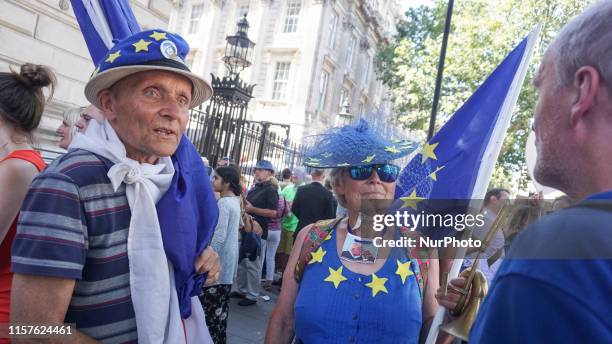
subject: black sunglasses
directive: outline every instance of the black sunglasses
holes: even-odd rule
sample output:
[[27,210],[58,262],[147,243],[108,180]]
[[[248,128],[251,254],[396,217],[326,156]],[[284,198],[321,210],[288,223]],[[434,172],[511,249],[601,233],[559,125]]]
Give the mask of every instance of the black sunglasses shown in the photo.
[[370,178],[375,170],[381,181],[389,183],[396,181],[400,171],[400,167],[390,164],[375,164],[377,165],[372,165],[349,167],[348,169],[350,177],[355,180],[366,180]]

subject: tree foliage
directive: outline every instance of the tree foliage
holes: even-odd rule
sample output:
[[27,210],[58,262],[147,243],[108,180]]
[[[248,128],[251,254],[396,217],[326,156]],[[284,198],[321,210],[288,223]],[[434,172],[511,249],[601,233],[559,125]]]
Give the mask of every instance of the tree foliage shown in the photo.
[[[506,137],[501,151],[492,182],[497,185],[514,186],[518,175],[519,188],[525,190],[529,179],[526,172],[524,152],[537,95],[531,81],[545,49],[563,25],[594,1],[582,0],[468,0],[455,2],[443,76],[442,89],[437,118],[436,132],[457,109],[458,109],[511,50],[522,39],[540,22],[543,26],[539,46],[535,52]],[[393,42],[381,49],[378,56],[377,71],[380,79],[392,89],[398,121],[406,128],[419,132],[426,132],[428,128],[446,11],[447,1],[436,0],[431,7],[424,6],[408,9],[406,19],[398,25],[398,33]]]

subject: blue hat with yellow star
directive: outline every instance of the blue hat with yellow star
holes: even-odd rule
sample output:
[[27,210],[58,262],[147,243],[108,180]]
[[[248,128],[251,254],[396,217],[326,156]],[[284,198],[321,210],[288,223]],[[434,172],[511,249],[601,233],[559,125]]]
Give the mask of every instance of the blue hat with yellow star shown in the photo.
[[120,80],[130,75],[140,72],[152,70],[163,70],[179,74],[189,79],[192,84],[192,96],[190,108],[200,105],[212,96],[212,88],[209,81],[191,72],[185,62],[185,58],[189,51],[189,45],[181,36],[162,30],[154,30],[142,31],[117,42],[101,60],[97,62],[96,68],[85,88],[85,97],[93,104],[99,107],[97,96],[101,90],[107,89]]
[[415,142],[408,140],[389,140],[374,131],[366,121],[361,119],[356,123],[337,128],[332,128],[323,134],[312,136],[312,142],[306,152],[304,160],[304,166],[319,168],[330,168],[354,166],[362,166],[387,163],[412,153],[418,146]]

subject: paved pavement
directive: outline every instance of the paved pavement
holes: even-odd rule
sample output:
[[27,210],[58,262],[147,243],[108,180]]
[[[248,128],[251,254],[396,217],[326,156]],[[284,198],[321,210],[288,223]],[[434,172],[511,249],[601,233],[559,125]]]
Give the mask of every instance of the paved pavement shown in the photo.
[[229,309],[228,327],[227,332],[228,344],[259,344],[264,342],[265,333],[269,317],[273,308],[274,308],[279,291],[278,287],[274,285],[274,289],[266,294],[270,296],[271,300],[266,302],[260,299],[255,305],[243,307],[237,304],[240,299],[231,299]]

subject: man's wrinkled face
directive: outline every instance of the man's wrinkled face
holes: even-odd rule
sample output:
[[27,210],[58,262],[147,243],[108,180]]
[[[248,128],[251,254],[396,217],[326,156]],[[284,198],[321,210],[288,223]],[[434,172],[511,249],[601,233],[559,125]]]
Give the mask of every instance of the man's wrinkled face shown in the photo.
[[[159,157],[171,156],[176,150],[187,125],[192,91],[192,84],[187,78],[175,73],[163,71],[147,71],[131,75],[119,81],[108,90],[101,91],[99,95],[100,102],[109,121],[124,144],[127,152],[127,156],[140,162],[155,163]],[[102,92],[108,92],[106,98]]]
[[572,95],[568,87],[558,86],[557,68],[551,54],[546,54],[534,79],[534,85],[538,90],[539,95],[535,111],[534,124],[535,142],[537,153],[537,158],[534,173],[535,179],[541,184],[557,188],[564,184],[566,164],[571,161],[567,155],[567,147],[570,134],[569,116],[571,107]]

